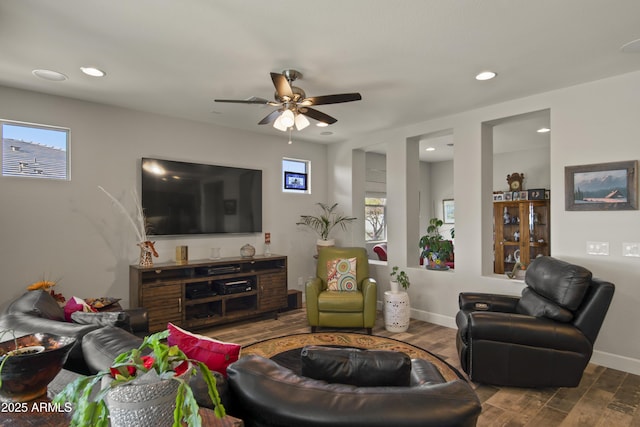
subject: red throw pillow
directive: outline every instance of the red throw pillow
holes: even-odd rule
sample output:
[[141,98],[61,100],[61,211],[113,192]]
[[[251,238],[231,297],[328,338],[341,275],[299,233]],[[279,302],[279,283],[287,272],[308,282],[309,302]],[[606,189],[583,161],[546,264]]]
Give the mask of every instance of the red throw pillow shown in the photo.
[[237,344],[223,342],[201,335],[192,333],[182,329],[169,322],[167,326],[169,333],[167,341],[170,346],[177,345],[179,349],[185,353],[190,358],[204,363],[210,370],[219,372],[226,377],[227,366],[232,363],[238,360],[240,352],[241,346]]

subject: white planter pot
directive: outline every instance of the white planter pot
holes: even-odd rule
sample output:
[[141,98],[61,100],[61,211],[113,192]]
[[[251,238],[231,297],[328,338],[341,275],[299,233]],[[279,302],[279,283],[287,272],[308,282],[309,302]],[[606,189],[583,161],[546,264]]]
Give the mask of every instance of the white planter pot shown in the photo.
[[320,250],[320,249],[324,247],[330,247],[335,246],[335,239],[328,239],[326,240],[318,239],[316,243],[318,254]]
[[[141,384],[135,384],[129,383],[116,386],[107,392],[106,400],[109,411],[109,415],[112,427],[128,427],[133,425],[143,427],[169,427],[173,425],[173,414],[176,404],[176,398],[179,382],[172,379],[164,379],[156,382]],[[185,379],[190,377],[193,366],[179,377]],[[103,379],[103,388],[112,379],[106,375]]]
[[392,293],[398,293],[399,291],[400,286],[398,282],[396,281],[390,281],[390,289]]

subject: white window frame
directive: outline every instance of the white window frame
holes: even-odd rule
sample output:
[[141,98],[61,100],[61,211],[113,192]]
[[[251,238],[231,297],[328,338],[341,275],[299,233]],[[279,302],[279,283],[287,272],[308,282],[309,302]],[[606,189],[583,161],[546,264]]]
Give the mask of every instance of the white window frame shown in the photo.
[[[365,243],[370,243],[387,242],[387,234],[388,232],[386,219],[387,215],[386,194],[376,193],[367,193],[365,196],[365,230],[366,228],[366,211],[368,207],[381,207],[383,210],[383,224],[384,236],[380,239],[377,240],[371,239],[370,240],[365,231]],[[377,205],[367,204],[366,199],[370,198],[385,199],[385,203]]]
[[[311,161],[302,159],[291,158],[283,157],[282,162],[281,185],[282,190],[284,193],[299,194],[311,194]],[[306,189],[289,189],[285,188],[285,172],[294,172],[306,174]]]
[[[55,180],[70,181],[70,128],[0,119],[0,139],[3,143],[0,147],[0,165],[1,177],[35,178]],[[35,132],[37,140],[23,139],[5,138],[5,126],[28,128]],[[64,135],[58,135],[58,137],[64,136],[64,143],[59,137],[55,144],[46,144],[52,140],[41,139],[37,134],[43,131],[60,132]],[[11,159],[11,164],[7,160],[13,157],[8,151],[14,152],[19,156],[17,160]],[[13,162],[17,162],[17,167],[13,167]],[[34,151],[42,152],[37,155]],[[53,158],[49,157],[51,153]]]

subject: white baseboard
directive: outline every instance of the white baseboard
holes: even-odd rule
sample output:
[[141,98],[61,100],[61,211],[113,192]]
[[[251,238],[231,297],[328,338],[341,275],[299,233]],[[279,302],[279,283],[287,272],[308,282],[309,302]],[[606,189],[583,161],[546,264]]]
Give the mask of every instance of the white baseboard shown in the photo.
[[596,350],[595,349],[589,362],[602,366],[626,372],[637,375],[640,375],[640,360],[605,352]]
[[412,308],[411,311],[411,317],[419,320],[450,328],[457,329],[454,317],[433,313],[421,310],[417,310]]
[[[590,363],[626,372],[640,376],[640,360],[610,353],[594,350]],[[429,312],[412,308],[411,311],[411,318],[454,329],[457,328],[454,317]],[[383,308],[383,303],[379,300],[378,306],[381,311]]]

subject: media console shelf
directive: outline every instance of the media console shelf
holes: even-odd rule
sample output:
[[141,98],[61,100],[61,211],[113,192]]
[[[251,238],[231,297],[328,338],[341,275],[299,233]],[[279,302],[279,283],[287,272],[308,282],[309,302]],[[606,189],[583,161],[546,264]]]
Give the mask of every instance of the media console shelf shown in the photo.
[[287,308],[288,304],[287,281],[287,257],[276,255],[247,258],[233,257],[214,260],[196,260],[185,264],[169,263],[158,263],[151,267],[130,266],[130,306],[147,308],[150,333],[164,330],[169,322],[188,329],[194,329],[272,313],[276,316],[279,310]]

